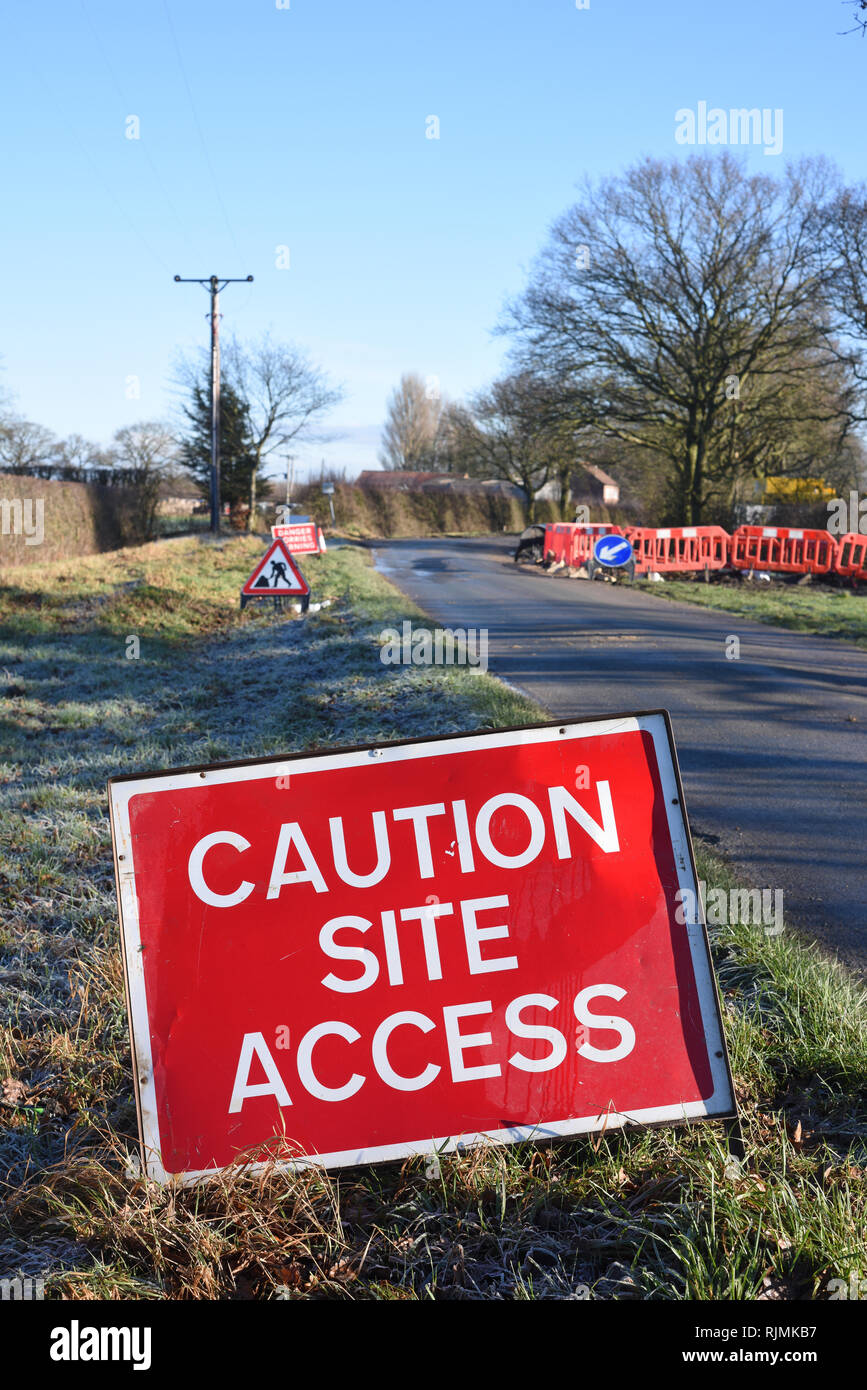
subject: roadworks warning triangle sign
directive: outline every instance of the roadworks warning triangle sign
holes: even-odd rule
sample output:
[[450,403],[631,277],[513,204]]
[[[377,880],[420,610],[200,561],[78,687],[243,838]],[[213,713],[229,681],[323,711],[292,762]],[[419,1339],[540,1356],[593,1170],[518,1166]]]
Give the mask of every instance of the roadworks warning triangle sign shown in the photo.
[[251,597],[308,596],[310,591],[305,578],[282,540],[278,538],[274,540],[263,557],[258,563],[241,590],[242,596]]

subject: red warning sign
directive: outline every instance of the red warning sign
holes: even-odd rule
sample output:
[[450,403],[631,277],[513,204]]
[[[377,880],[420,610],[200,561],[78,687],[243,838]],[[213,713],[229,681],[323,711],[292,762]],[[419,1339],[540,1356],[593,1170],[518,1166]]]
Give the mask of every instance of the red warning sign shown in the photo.
[[310,591],[307,582],[282,539],[275,538],[262,559],[258,563],[241,590],[242,599],[256,597],[280,597],[284,596],[307,597]]
[[292,524],[279,524],[271,527],[271,536],[283,540],[290,551],[294,553],[317,553],[321,550],[315,522]]
[[485,1138],[505,1142],[609,1130],[617,1126],[734,1116],[736,1108],[670,727],[664,711],[557,724],[115,778],[110,783],[111,814],[141,1132],[151,1177],[197,1180],[263,1151],[288,1164],[352,1165],[450,1149]]

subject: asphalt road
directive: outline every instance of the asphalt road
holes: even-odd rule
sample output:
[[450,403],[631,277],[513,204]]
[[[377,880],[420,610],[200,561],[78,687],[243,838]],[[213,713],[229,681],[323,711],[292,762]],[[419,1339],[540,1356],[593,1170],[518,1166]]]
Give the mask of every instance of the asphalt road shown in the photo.
[[[853,965],[867,972],[867,744],[867,651],[834,640],[800,634],[645,594],[642,588],[549,577],[511,560],[512,538],[435,539],[382,542],[376,547],[376,565],[441,626],[488,628],[490,670],[521,688],[559,718],[666,707],[671,712],[691,827],[738,866],[746,887],[784,889],[786,914]],[[726,659],[725,642],[732,633],[740,638],[740,659]]]

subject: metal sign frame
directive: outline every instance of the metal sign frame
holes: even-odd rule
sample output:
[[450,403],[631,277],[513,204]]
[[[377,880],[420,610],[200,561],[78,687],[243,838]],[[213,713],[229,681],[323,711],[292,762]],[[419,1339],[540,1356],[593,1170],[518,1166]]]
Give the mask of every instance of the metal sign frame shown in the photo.
[[[240,591],[240,604],[242,612],[250,601],[272,600],[276,611],[282,611],[284,600],[300,602],[302,611],[308,610],[310,599],[310,587],[300,567],[282,539],[276,536],[271,542],[262,559],[256,562],[250,575]],[[266,562],[271,554],[280,549],[292,573],[300,582],[303,587],[299,589],[276,592],[272,589],[256,590],[251,587],[253,578]]]

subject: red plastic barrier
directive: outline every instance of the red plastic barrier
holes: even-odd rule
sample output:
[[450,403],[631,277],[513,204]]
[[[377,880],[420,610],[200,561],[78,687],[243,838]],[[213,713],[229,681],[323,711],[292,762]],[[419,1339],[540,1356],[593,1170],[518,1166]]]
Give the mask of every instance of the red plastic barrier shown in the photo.
[[548,523],[545,528],[544,555],[546,561],[560,561],[577,569],[591,558],[593,542],[602,534],[623,534],[619,526],[605,523],[582,524],[578,523]]
[[544,551],[546,562],[559,562],[577,569],[592,557],[593,542],[602,534],[626,535],[634,547],[636,575],[650,572],[671,573],[722,569],[726,567],[795,574],[825,574],[833,572],[867,581],[867,536],[849,532],[837,541],[827,531],[784,527],[741,526],[730,536],[722,527],[712,526],[662,528],[630,527],[624,529],[612,524],[549,523],[545,528]]
[[550,523],[545,526],[544,541],[544,558],[546,562],[550,561],[568,563],[571,552],[571,535],[573,528],[571,524],[565,523]]
[[731,544],[731,563],[733,568],[800,574],[825,574],[837,568],[838,543],[827,531],[781,527],[768,527],[744,526],[734,532]]
[[839,540],[837,544],[836,569],[841,575],[853,577],[867,581],[867,536],[856,533],[846,533]]
[[709,569],[720,569],[729,564],[730,536],[723,528],[716,526],[657,528],[640,527],[628,528],[625,534],[633,544],[636,574],[655,572],[675,573]]
[[570,564],[575,568],[579,568],[590,560],[595,542],[600,536],[610,534],[619,535],[623,533],[618,525],[599,523],[598,524],[574,525]]

